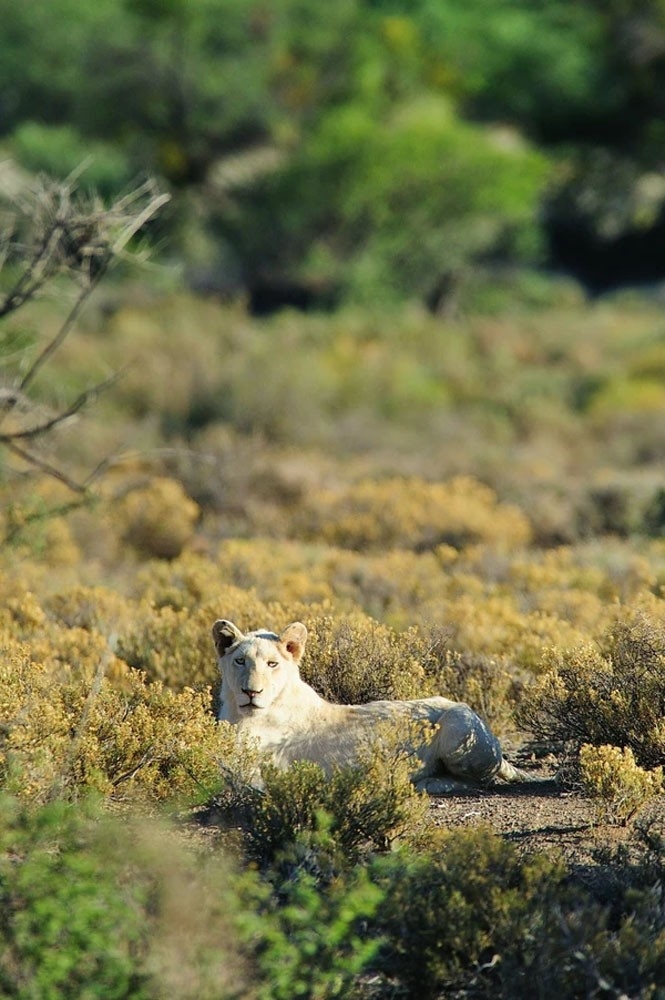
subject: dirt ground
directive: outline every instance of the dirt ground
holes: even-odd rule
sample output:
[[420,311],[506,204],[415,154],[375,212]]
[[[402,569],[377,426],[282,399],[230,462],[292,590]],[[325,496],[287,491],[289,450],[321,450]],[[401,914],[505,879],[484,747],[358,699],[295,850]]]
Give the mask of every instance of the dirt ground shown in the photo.
[[[621,844],[630,846],[636,843],[635,825],[599,821],[593,802],[578,791],[565,790],[556,779],[558,761],[552,754],[541,760],[530,758],[528,748],[506,754],[512,762],[530,773],[536,781],[513,785],[497,785],[487,789],[473,789],[448,797],[431,797],[431,812],[437,825],[453,828],[467,827],[479,824],[487,825],[498,835],[513,843],[520,853],[546,852],[550,857],[560,856],[584,881],[602,877],[599,855],[603,848],[614,848]],[[635,818],[653,823],[658,830],[665,833],[665,795],[648,804]]]

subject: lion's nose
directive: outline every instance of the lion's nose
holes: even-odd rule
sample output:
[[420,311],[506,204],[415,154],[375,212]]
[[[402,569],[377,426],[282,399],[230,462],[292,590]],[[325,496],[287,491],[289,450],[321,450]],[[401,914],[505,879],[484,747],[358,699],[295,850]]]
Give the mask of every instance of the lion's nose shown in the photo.
[[262,693],[262,689],[241,688],[242,692],[246,694],[249,698],[253,698],[253,697]]

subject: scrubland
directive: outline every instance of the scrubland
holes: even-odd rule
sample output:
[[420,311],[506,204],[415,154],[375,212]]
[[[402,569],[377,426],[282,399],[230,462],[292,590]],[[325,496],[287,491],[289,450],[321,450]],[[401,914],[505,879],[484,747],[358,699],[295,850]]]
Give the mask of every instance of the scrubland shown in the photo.
[[[325,997],[329,996],[665,997],[664,831],[639,823],[641,806],[661,793],[665,741],[665,321],[657,304],[631,295],[587,304],[575,286],[531,275],[515,300],[509,279],[469,293],[457,318],[439,318],[415,307],[251,318],[242,306],[125,284],[108,285],[39,380],[44,409],[121,368],[124,374],[85,414],[58,428],[43,453],[76,470],[104,466],[93,496],[73,497],[64,484],[8,459],[2,467],[0,581],[0,776],[4,789],[0,875],[1,993],[14,997]],[[303,620],[311,633],[302,674],[326,696],[343,702],[442,693],[471,703],[501,736],[557,755],[562,782],[596,798],[600,823],[636,824],[634,848],[603,858],[603,887],[591,886],[557,858],[519,855],[489,829],[436,830],[408,782],[408,760],[384,746],[327,784],[313,765],[266,775],[262,794],[246,784],[256,753],[213,720],[217,684],[209,626],[220,616],[248,629]],[[3,362],[10,378],[57,324],[58,303],[35,302],[3,336]],[[196,808],[215,821],[205,838],[193,833]]]

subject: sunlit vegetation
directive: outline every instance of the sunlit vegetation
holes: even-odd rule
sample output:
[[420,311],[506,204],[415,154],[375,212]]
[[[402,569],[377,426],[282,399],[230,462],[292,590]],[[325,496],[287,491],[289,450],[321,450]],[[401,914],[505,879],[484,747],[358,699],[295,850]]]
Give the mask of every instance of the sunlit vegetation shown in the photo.
[[[661,177],[664,3],[515,0],[240,1],[236,0],[0,0],[0,995],[17,1000],[239,1000],[451,998],[662,998],[665,979],[665,840],[661,828],[665,755],[665,324],[660,296],[665,186]],[[310,634],[301,674],[326,697],[342,702],[443,694],[470,704],[512,748],[525,749],[565,794],[592,799],[596,829],[622,844],[596,853],[594,872],[525,850],[485,828],[445,829],[445,812],[414,791],[405,731],[383,727],[357,762],[329,776],[307,761],[281,773],[216,717],[219,683],[209,628],[222,615],[249,629],[304,621]]]
[[[388,318],[360,313],[253,321],[241,309],[158,295],[147,302],[111,285],[99,306],[51,363],[40,386],[46,400],[60,381],[82,379],[96,358],[114,366],[132,351],[136,363],[87,415],[58,431],[58,453],[73,473],[101,454],[111,456],[93,497],[66,513],[67,485],[15,460],[5,463],[2,486],[0,779],[7,795],[2,885],[6,958],[0,972],[6,994],[19,997],[34,961],[55,997],[69,995],[85,946],[91,979],[103,973],[119,995],[154,997],[183,974],[197,996],[218,996],[210,982],[223,959],[225,996],[352,996],[419,988],[433,998],[472,982],[478,996],[512,996],[547,973],[551,998],[583,979],[592,993],[601,981],[646,995],[661,974],[663,930],[646,873],[662,869],[663,848],[651,835],[609,914],[601,897],[569,882],[565,867],[539,858],[521,858],[487,831],[441,837],[408,780],[409,761],[380,750],[328,781],[310,764],[275,774],[213,718],[218,685],[209,626],[222,613],[246,628],[303,619],[311,632],[302,675],[330,699],[350,702],[442,692],[470,703],[502,736],[537,739],[560,754],[562,781],[595,799],[598,822],[630,824],[662,790],[665,560],[661,466],[662,425],[641,398],[601,418],[598,401],[620,373],[651,371],[662,336],[660,314],[644,306],[550,307],[444,322],[409,309]],[[68,961],[52,968],[45,955],[55,923],[44,923],[37,857],[48,880],[66,877],[80,914],[80,928],[59,930]],[[90,797],[125,816],[151,809],[155,826],[128,855],[111,855],[108,881],[94,878],[103,844],[122,836],[113,819],[85,818]],[[204,853],[178,845],[168,877],[158,856],[182,834],[160,832],[156,810],[205,806],[212,826]],[[194,942],[165,957],[182,880],[190,886],[181,902]],[[209,887],[226,881],[225,918],[235,930],[212,950],[208,932],[219,906]],[[412,378],[428,371],[425,348],[441,359],[434,392]],[[30,319],[47,339],[58,317],[37,302]],[[101,904],[119,943],[111,955],[94,914]],[[137,926],[123,915],[150,906],[150,919]],[[263,765],[264,790],[257,793],[250,778]],[[85,858],[73,877],[72,850]]]

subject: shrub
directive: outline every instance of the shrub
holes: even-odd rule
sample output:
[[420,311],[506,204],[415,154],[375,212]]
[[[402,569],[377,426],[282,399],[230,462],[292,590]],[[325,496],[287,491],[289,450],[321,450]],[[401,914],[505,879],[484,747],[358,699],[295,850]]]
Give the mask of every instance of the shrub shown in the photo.
[[146,602],[142,602],[137,606],[135,618],[118,636],[116,648],[118,655],[130,666],[143,672],[152,681],[159,681],[175,691],[190,688],[201,689],[216,683],[218,679],[210,630],[214,617],[208,605],[194,613],[188,609],[176,610],[170,606],[155,608]]
[[646,771],[637,765],[631,749],[605,745],[596,747],[584,743],[580,749],[580,772],[584,791],[594,799],[598,814],[601,819],[626,825],[649,799],[663,792],[663,767],[657,767],[650,771]]
[[562,897],[563,867],[539,855],[521,862],[512,846],[496,837],[487,829],[442,834],[435,850],[422,856],[394,855],[375,861],[372,874],[386,894],[371,929],[385,938],[379,964],[385,975],[395,976],[408,994],[431,998],[456,994],[465,986],[474,988],[474,996],[514,996],[518,994],[500,991],[503,963],[520,950],[522,967],[527,966],[541,934],[546,933],[548,906]]
[[[0,991],[9,998],[153,1000],[166,996],[195,1000],[241,997],[273,998],[419,995],[428,998],[465,995],[483,998],[631,996],[657,1000],[665,966],[665,928],[662,903],[663,845],[659,835],[648,834],[647,854],[616,857],[610,908],[604,905],[560,863],[543,856],[520,857],[514,846],[483,828],[432,833],[427,849],[402,848],[355,863],[340,862],[329,816],[319,815],[314,829],[301,829],[260,876],[250,867],[240,873],[222,850],[210,850],[210,837],[167,826],[152,812],[149,819],[103,813],[89,801],[72,806],[62,802],[31,809],[4,795],[0,800]],[[333,857],[333,866],[316,865]]]
[[169,561],[151,560],[143,564],[136,574],[133,585],[133,596],[147,605],[151,605],[158,609],[169,607],[178,612],[186,609],[193,611],[214,598],[222,601],[227,599],[231,607],[246,603],[251,606],[252,594],[235,586],[229,586],[217,571],[215,565],[208,559],[186,550],[178,557]]
[[35,173],[43,172],[63,180],[86,163],[83,181],[85,187],[93,188],[105,197],[117,194],[131,181],[132,171],[125,157],[113,145],[82,138],[72,125],[45,125],[32,121],[26,121],[17,128],[12,137],[12,144],[18,162],[28,170]]
[[[484,257],[501,252],[503,260],[533,259],[538,253],[536,206],[550,169],[546,159],[514,134],[491,132],[460,121],[449,99],[431,93],[396,102],[384,114],[372,103],[342,102],[319,120],[291,159],[265,181],[236,192],[232,211],[220,204],[219,221],[225,236],[235,244],[245,264],[260,274],[276,271],[310,279],[312,286],[339,289],[343,296],[362,303],[420,298],[438,308],[447,277],[454,277]],[[269,244],[257,238],[268,219],[279,226]]]
[[303,546],[301,542],[256,538],[250,539],[228,539],[220,546],[215,559],[216,570],[224,580],[240,588],[255,591],[264,601],[279,602],[283,605],[298,603],[318,603],[333,599],[334,592],[327,579],[328,564],[333,554],[324,546]]
[[221,762],[242,767],[243,752],[229,727],[217,725],[209,709],[209,692],[170,691],[159,682],[149,684],[139,672],[128,674],[118,688],[104,676],[107,662],[102,656],[92,679],[74,670],[65,673],[59,665],[49,666],[32,661],[28,647],[7,641],[0,664],[0,704],[3,720],[0,736],[0,782],[26,800],[43,801],[55,795],[76,799],[92,788],[106,795],[153,800],[206,798],[218,785]]
[[163,477],[156,477],[145,486],[134,489],[118,503],[118,518],[124,523],[123,538],[143,555],[171,559],[179,555],[192,537],[199,514],[198,505],[186,495],[181,485],[177,481]]
[[400,478],[362,481],[340,492],[320,491],[311,495],[302,525],[307,537],[323,539],[332,544],[359,550],[398,547],[421,550],[435,547],[443,543],[459,548],[472,543],[482,542],[509,549],[526,545],[530,539],[530,528],[526,516],[515,506],[499,503],[493,490],[470,478],[458,477],[447,483],[431,483],[418,479]]
[[301,671],[303,678],[328,700],[347,704],[362,703],[376,699],[414,697],[422,693],[426,678],[418,655],[426,649],[413,629],[400,634],[364,615],[356,613],[338,618],[331,615],[321,615],[308,618],[309,637]]
[[[262,978],[257,993],[258,1000],[290,1000],[295,997],[322,998],[349,997],[359,978],[378,951],[379,942],[366,934],[367,920],[372,917],[382,896],[381,890],[371,882],[364,868],[356,868],[349,874],[338,878],[323,891],[318,877],[301,868],[297,868],[288,880],[277,879],[270,887],[261,887],[258,892],[252,883],[245,912],[240,917],[238,923],[244,936],[252,941],[251,958],[257,965]],[[284,858],[298,852],[298,842]]]
[[0,861],[0,990],[5,997],[41,997],[58,1000],[73,996],[119,1000],[130,995],[140,1000],[149,996],[146,975],[136,957],[145,946],[145,926],[132,888],[116,886],[117,869],[101,865],[90,848],[81,822],[72,811],[56,804],[32,819],[4,797]]
[[118,592],[103,586],[92,586],[77,585],[69,589],[63,589],[54,594],[47,595],[43,602],[43,608],[48,616],[67,628],[79,628],[99,633],[107,637],[111,636],[136,613],[130,602]]
[[[273,866],[289,845],[299,844],[301,852],[308,845],[309,862],[318,872],[334,870],[337,863],[347,868],[368,851],[385,850],[399,840],[415,842],[423,836],[428,814],[427,798],[416,793],[409,776],[419,763],[404,747],[415,740],[415,727],[386,724],[376,728],[372,741],[359,751],[357,764],[336,768],[328,778],[318,765],[308,761],[299,761],[283,772],[266,762],[261,769],[263,789],[247,786],[242,793],[224,801],[224,789],[214,802],[227,821],[241,823],[245,833],[247,851],[264,867]],[[322,824],[329,836],[322,837]]]
[[72,807],[60,802],[32,810],[4,795],[0,801],[0,994],[13,1000],[63,1000],[75,996],[87,1000],[150,1000],[172,995],[182,1000],[209,1000],[247,995],[251,980],[233,920],[241,911],[239,882],[226,856],[217,852],[212,856],[185,849],[181,836],[153,815],[150,822],[126,815],[111,817],[88,804]]
[[665,722],[663,716],[665,701],[665,629],[639,616],[636,620],[617,623],[606,636],[600,648],[588,646],[568,653],[554,649],[548,655],[549,671],[528,691],[518,714],[520,719],[539,739],[567,742],[576,754],[584,743],[597,747],[607,745],[630,749],[638,766],[650,769],[665,764]]
[[648,870],[625,873],[625,885],[615,886],[611,909],[599,902],[583,884],[575,883],[562,863],[539,854],[520,858],[513,846],[482,827],[463,831],[440,831],[440,841],[424,854],[397,853],[374,860],[370,875],[385,892],[375,917],[369,920],[368,933],[382,936],[384,944],[371,969],[391,985],[397,982],[406,993],[430,998],[461,996],[515,1000],[526,996],[549,1000],[565,997],[635,996],[657,999],[665,967],[665,929],[659,880],[662,876],[662,843]]

